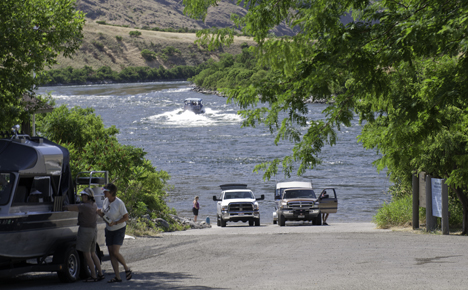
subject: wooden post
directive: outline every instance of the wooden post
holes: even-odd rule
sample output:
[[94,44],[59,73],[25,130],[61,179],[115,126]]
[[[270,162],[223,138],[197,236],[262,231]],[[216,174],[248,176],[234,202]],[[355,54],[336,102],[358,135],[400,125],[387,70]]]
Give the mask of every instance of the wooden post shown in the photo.
[[426,175],[426,232],[433,231],[435,226],[434,219],[432,215],[432,194],[431,177],[430,175]]
[[449,221],[448,202],[448,187],[445,182],[444,178],[442,185],[442,231],[443,235],[449,235]]
[[413,197],[412,218],[412,222],[413,230],[418,229],[419,227],[419,177],[413,173],[412,178],[412,183]]

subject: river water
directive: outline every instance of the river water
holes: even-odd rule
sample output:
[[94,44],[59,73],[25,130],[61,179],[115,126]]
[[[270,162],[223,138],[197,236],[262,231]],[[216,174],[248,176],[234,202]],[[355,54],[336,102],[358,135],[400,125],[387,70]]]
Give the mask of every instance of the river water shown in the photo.
[[[219,185],[227,183],[245,183],[258,196],[265,194],[265,201],[260,201],[261,223],[271,223],[274,207],[273,194],[276,182],[285,181],[312,181],[314,188],[335,187],[339,202],[338,212],[329,216],[329,222],[369,222],[383,203],[390,200],[390,196],[385,193],[390,185],[385,172],[377,173],[372,163],[378,156],[375,152],[363,149],[356,139],[361,129],[356,119],[349,128],[344,128],[339,132],[337,145],[324,148],[321,155],[323,163],[313,170],[309,170],[301,177],[293,176],[288,180],[280,172],[274,180],[264,181],[261,173],[253,173],[253,169],[256,164],[289,154],[293,144],[283,140],[278,146],[274,146],[274,137],[267,128],[260,126],[253,128],[241,128],[242,119],[237,113],[238,107],[226,103],[226,99],[215,95],[205,95],[192,91],[189,82],[160,82],[154,83],[119,84],[79,86],[44,87],[38,89],[38,93],[51,92],[58,105],[66,104],[69,108],[77,106],[94,108],[96,114],[100,115],[106,126],[114,125],[121,131],[117,137],[121,143],[143,148],[147,153],[147,157],[158,170],[166,170],[171,176],[170,184],[174,186],[169,192],[168,205],[176,209],[180,216],[192,217],[191,209],[194,196],[200,196],[200,208],[199,219],[204,219],[209,216],[212,222],[216,216],[216,204],[211,197],[220,193]],[[183,111],[183,100],[190,97],[202,97],[206,108],[206,114],[198,115]],[[320,104],[309,104],[309,113],[311,120],[320,118],[326,105]]]

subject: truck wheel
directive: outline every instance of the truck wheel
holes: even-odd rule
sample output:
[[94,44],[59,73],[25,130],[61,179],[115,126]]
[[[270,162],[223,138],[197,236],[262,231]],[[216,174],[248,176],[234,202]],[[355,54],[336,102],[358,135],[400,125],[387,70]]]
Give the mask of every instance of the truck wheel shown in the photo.
[[253,220],[249,220],[249,226],[253,226],[254,225],[254,221]]
[[284,216],[280,215],[278,217],[278,222],[279,226],[285,226],[285,220]]
[[312,224],[315,225],[321,225],[322,223],[321,214],[320,214],[315,218],[313,219]]
[[220,220],[221,224],[221,227],[226,227],[226,221],[222,219],[224,218],[221,217],[221,222]]
[[255,220],[255,226],[260,226],[260,218],[259,218]]
[[221,226],[220,217],[221,216],[217,215],[217,226]]
[[75,244],[67,247],[64,253],[59,254],[59,258],[57,259],[59,263],[63,264],[63,269],[57,272],[58,277],[61,282],[68,283],[74,282],[78,280],[80,272],[80,259],[77,251],[75,248]]
[[273,224],[277,224],[277,220],[273,220]]

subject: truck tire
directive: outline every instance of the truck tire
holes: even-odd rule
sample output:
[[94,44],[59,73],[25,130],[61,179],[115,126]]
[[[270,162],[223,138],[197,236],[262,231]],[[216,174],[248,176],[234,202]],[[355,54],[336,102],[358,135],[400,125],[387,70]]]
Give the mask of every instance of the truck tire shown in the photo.
[[217,226],[221,226],[220,217],[221,216],[217,215]]
[[315,218],[313,219],[312,224],[315,225],[322,225],[322,223],[321,214],[320,214]]
[[253,226],[254,225],[254,221],[253,220],[249,220],[249,226]]
[[260,218],[259,218],[255,220],[255,226],[260,226]]
[[220,223],[221,221],[221,227],[226,227],[226,221],[221,217]]
[[281,226],[285,226],[285,220],[284,216],[280,215],[278,217],[278,225]]
[[78,253],[76,249],[75,250],[75,245],[71,245],[66,248],[65,252],[59,253],[56,261],[63,264],[63,269],[57,272],[58,277],[60,281],[65,283],[69,283],[77,281],[80,275],[80,258]]
[[273,224],[277,224],[277,220],[273,220]]

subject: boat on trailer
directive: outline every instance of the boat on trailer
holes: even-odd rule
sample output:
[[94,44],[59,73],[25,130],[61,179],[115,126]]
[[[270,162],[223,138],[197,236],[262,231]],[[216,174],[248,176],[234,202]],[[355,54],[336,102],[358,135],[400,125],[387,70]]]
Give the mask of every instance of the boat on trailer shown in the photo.
[[[97,199],[101,199],[99,191],[103,184],[107,183],[107,172],[103,173],[104,177],[98,178],[92,176],[96,172],[88,172],[87,176],[81,172],[82,177],[77,177],[75,184],[73,182],[69,162],[69,153],[67,149],[44,138],[34,137],[18,133],[19,125],[10,133],[0,133],[0,240],[2,244],[0,248],[0,277],[16,275],[28,272],[56,272],[62,282],[73,282],[80,278],[86,277],[89,273],[82,253],[75,249],[76,239],[78,228],[77,222],[78,212],[62,210],[64,205],[80,203],[76,192],[77,186],[95,185],[94,191]],[[97,248],[98,256],[103,257],[99,247],[104,246],[104,234],[105,223],[98,218],[98,233]]]
[[184,111],[191,111],[195,113],[196,114],[200,114],[205,113],[205,109],[204,107],[203,100],[200,98],[186,98],[184,102]]

